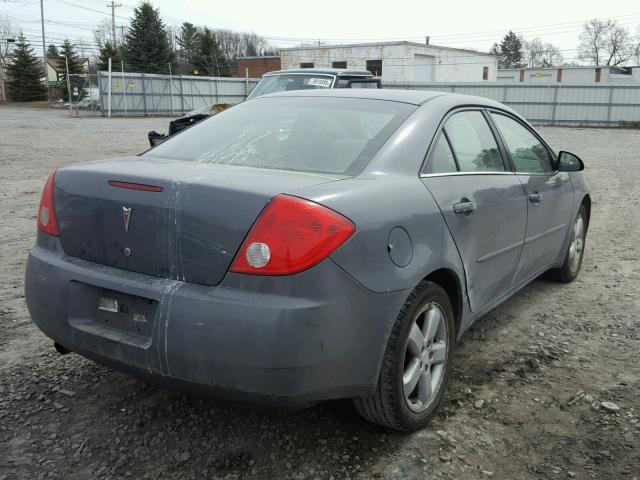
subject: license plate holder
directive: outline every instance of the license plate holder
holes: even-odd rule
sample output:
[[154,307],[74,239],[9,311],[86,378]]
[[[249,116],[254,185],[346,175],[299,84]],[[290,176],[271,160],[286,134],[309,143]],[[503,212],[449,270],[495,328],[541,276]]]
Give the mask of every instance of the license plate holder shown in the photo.
[[84,319],[109,329],[114,329],[149,338],[152,333],[158,301],[126,293],[93,286],[78,282],[72,282],[69,309],[70,318]]

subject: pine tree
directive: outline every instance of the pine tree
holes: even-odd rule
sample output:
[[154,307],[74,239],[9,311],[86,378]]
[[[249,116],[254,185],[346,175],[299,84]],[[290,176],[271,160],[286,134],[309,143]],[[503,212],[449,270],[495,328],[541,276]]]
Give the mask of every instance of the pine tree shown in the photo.
[[167,73],[170,65],[175,69],[175,56],[170,44],[165,27],[158,10],[153,8],[150,2],[143,1],[139,6],[135,8],[129,31],[125,39],[123,54],[128,70],[137,72],[150,73]]
[[47,89],[43,81],[44,74],[41,64],[36,57],[33,49],[26,40],[23,34],[20,34],[16,43],[16,47],[12,55],[12,61],[7,67],[7,72],[10,79],[7,83],[9,98],[15,101],[28,101],[43,100],[47,98]]
[[230,76],[230,69],[227,59],[220,49],[218,44],[212,31],[205,27],[204,30],[198,33],[198,37],[197,48],[194,56],[193,63],[201,71],[203,75],[221,77]]
[[60,58],[59,60],[62,73],[60,79],[64,86],[63,99],[65,102],[69,102],[69,97],[67,87],[67,65],[68,63],[69,82],[72,92],[77,91],[79,95],[75,96],[72,95],[72,101],[79,101],[84,95],[83,88],[86,80],[77,74],[84,74],[81,61],[76,52],[73,44],[71,44],[67,38],[60,48]]
[[198,30],[196,26],[188,22],[184,22],[181,27],[180,33],[177,39],[177,43],[180,47],[179,56],[182,63],[189,65],[193,65],[194,54],[197,48],[198,38]]
[[108,71],[108,59],[111,58],[112,60],[112,70],[120,70],[121,66],[122,55],[119,48],[113,46],[113,45],[110,41],[106,41],[102,47],[100,48],[100,52],[97,64],[98,71]]
[[510,30],[505,36],[498,47],[500,56],[499,61],[499,68],[518,68],[523,66],[523,61],[524,53],[523,49],[524,45],[521,37]]
[[47,59],[59,59],[60,55],[57,46],[53,44],[49,44],[47,49],[46,56],[47,54]]

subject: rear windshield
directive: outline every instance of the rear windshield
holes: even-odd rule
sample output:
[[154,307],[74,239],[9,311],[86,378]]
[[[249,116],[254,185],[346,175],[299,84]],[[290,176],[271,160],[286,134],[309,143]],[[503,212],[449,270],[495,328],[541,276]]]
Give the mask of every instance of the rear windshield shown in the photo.
[[222,112],[183,131],[147,152],[145,156],[167,157],[210,164],[219,164],[320,173],[355,174],[365,166],[402,122],[417,108],[412,105],[396,102],[362,99],[315,97],[271,97],[248,101]]
[[323,89],[332,88],[335,76],[319,74],[280,74],[278,75],[264,76],[249,94],[247,99],[253,98],[267,94],[293,90]]

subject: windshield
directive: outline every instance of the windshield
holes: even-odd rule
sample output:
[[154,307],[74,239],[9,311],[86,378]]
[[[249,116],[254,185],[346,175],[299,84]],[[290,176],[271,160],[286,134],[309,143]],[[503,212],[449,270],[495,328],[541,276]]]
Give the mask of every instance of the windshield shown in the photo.
[[250,93],[247,98],[248,99],[272,93],[293,90],[320,89],[332,88],[334,77],[330,75],[314,74],[310,73],[308,74],[288,74],[264,76],[258,83]]
[[157,156],[204,163],[323,173],[354,174],[363,168],[404,120],[415,110],[416,106],[402,103],[365,99],[314,97],[275,97],[258,99],[242,103],[195,125],[148,151],[144,156]]

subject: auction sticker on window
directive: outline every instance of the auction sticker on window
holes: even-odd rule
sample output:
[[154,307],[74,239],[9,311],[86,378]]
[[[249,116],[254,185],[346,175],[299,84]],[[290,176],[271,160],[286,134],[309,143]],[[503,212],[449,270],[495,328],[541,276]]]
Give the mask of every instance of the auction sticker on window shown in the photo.
[[311,78],[308,83],[308,85],[313,86],[317,86],[323,88],[329,88],[331,87],[332,79],[328,78]]

